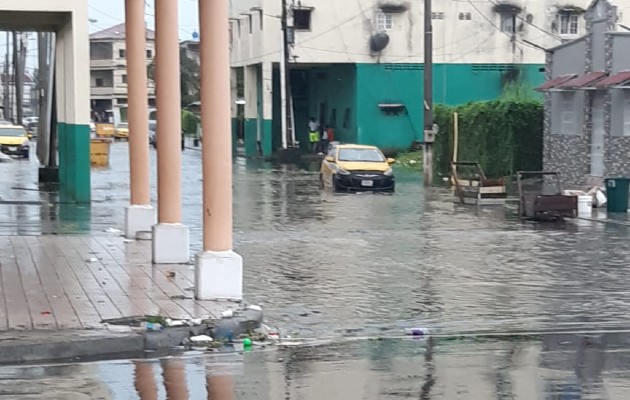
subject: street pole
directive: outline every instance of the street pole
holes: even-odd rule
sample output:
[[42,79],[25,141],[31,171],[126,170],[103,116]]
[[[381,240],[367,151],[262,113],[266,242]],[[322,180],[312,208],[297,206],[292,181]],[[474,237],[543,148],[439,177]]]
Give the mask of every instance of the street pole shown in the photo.
[[4,69],[4,93],[3,97],[4,103],[4,119],[8,121],[10,118],[9,112],[10,106],[10,92],[9,90],[10,80],[9,76],[10,72],[10,38],[9,40],[10,34],[7,30],[6,35],[6,53]]
[[15,62],[15,82],[16,104],[16,125],[23,125],[23,89],[24,67],[25,57],[24,38],[23,33],[14,32],[14,46],[15,52],[14,56]]
[[197,256],[195,268],[195,297],[201,300],[224,299],[242,300],[243,262],[242,257],[233,251],[233,231],[232,145],[230,107],[230,53],[229,46],[228,5],[227,1],[199,0],[201,95],[201,120],[204,137],[202,144],[203,198],[203,252]]
[[148,127],[148,81],[146,51],[145,0],[126,0],[125,5],[126,40],[126,52],[128,85],[129,160],[130,170],[130,204],[125,210],[125,236],[129,239],[138,239],[138,232],[150,232],[156,221],[155,209],[151,206],[150,191],[150,168]]
[[433,124],[433,43],[432,18],[432,0],[425,0],[424,7],[424,104],[424,133],[423,156],[424,186],[429,187],[433,185],[433,144],[435,134]]
[[282,77],[284,86],[283,91],[284,98],[283,103],[283,109],[286,110],[284,117],[285,118],[283,126],[284,128],[283,135],[284,133],[283,143],[286,141],[290,147],[294,147],[293,138],[293,125],[292,95],[290,78],[289,61],[290,54],[289,49],[288,9],[287,0],[282,0],[282,36],[283,40],[282,47],[282,52],[283,56],[281,62],[284,73],[284,77]]
[[49,166],[50,127],[47,102],[49,98],[48,83],[49,76],[48,65],[48,41],[47,37],[48,33],[37,32],[38,44],[38,111],[39,123],[38,121],[37,155],[41,165],[45,166]]

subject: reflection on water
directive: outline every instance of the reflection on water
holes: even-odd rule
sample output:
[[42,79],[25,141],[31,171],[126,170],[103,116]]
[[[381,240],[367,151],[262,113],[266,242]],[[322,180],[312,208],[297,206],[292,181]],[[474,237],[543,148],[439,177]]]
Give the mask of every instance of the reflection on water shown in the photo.
[[[364,341],[338,345],[208,357],[194,356],[168,361],[108,363],[52,368],[59,371],[74,370],[53,380],[72,386],[82,381],[91,390],[105,390],[109,397],[94,394],[91,398],[136,399],[141,385],[149,397],[166,398],[166,390],[194,399],[206,399],[206,376],[231,376],[237,398],[300,399],[344,398],[371,399],[406,398],[444,399],[529,398],[583,399],[618,398],[627,390],[627,334],[594,334],[600,331],[630,328],[630,255],[627,227],[586,222],[555,224],[520,223],[511,210],[503,207],[474,208],[454,205],[446,192],[424,190],[417,174],[398,171],[396,195],[336,195],[318,190],[316,170],[237,159],[234,168],[235,249],[245,258],[245,291],[248,301],[264,306],[267,321],[289,334],[315,338],[398,335],[405,327],[425,327],[446,336],[502,334],[513,340],[494,340]],[[110,168],[93,172],[93,205],[83,209],[51,202],[50,195],[34,190],[38,172],[24,163],[0,164],[0,194],[3,200],[38,201],[46,204],[0,205],[1,234],[91,231],[96,234],[110,227],[121,229],[128,196],[127,144],[114,144]],[[201,160],[199,151],[187,150],[184,154],[184,223],[190,226],[193,251],[201,250]],[[0,391],[48,389],[50,370],[39,377],[22,375],[21,369],[0,387]],[[545,333],[540,337],[523,339],[528,331]],[[26,389],[12,383],[26,378]],[[582,331],[590,334],[558,334],[567,331]]]
[[0,367],[0,398],[59,399],[169,399],[173,400],[292,399],[310,400],[329,399],[491,399],[626,399],[630,386],[628,334],[611,333],[594,335],[566,334],[552,334],[539,337],[520,337],[456,339],[449,337],[415,340],[394,339],[347,341],[315,346],[291,347],[255,352],[204,355],[195,353],[180,357],[158,360],[124,361],[42,367]]

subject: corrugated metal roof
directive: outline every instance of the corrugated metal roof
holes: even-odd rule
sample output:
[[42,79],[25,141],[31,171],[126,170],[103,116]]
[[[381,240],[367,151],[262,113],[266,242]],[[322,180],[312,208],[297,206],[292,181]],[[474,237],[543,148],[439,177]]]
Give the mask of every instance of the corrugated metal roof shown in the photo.
[[585,74],[564,82],[555,87],[559,88],[582,88],[591,85],[596,82],[607,76],[607,72],[592,72]]
[[630,80],[630,71],[623,71],[616,74],[610,76],[596,83],[594,86],[598,88],[605,88],[611,86],[620,85]]
[[557,86],[574,78],[578,75],[575,74],[569,74],[565,75],[561,75],[557,77],[547,81],[540,86],[536,88],[536,90],[541,91],[548,90],[557,87]]

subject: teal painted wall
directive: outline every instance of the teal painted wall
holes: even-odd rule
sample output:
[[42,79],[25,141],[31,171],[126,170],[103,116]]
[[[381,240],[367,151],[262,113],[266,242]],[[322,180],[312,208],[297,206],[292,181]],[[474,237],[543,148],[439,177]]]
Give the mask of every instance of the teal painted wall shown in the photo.
[[[415,141],[422,141],[422,115],[423,111],[422,90],[423,71],[419,65],[405,64],[358,64],[357,69],[357,100],[358,142],[362,144],[369,144],[378,146],[386,150],[395,149],[406,149]],[[383,103],[394,104],[404,104],[407,109],[395,115],[383,112],[378,106]]]
[[90,129],[89,125],[82,125],[63,123],[57,123],[59,164],[59,171],[60,193],[62,201],[66,202],[81,203],[90,203],[91,199],[90,162]]
[[[436,104],[459,105],[474,101],[487,100],[492,100],[500,97],[503,92],[503,78],[507,65],[503,64],[435,64],[434,69],[434,100]],[[517,67],[520,72],[519,77],[521,82],[529,86],[533,89],[544,82],[544,73],[539,70],[545,65],[533,64],[524,64]],[[532,96],[542,99],[542,94],[531,90]]]
[[[373,144],[387,150],[405,150],[415,141],[423,141],[423,64],[337,64],[329,67],[319,67],[292,71],[292,76],[297,138],[301,143],[302,150],[308,148],[307,122],[310,116],[319,118],[320,103],[326,103],[325,123],[333,123],[337,140],[349,143]],[[438,104],[457,105],[475,101],[496,99],[503,94],[506,75],[511,66],[506,64],[435,64],[434,69],[434,102]],[[526,86],[536,87],[544,81],[543,65],[535,64],[517,65],[517,79]],[[388,115],[379,109],[379,103],[403,103],[407,111],[397,115]],[[344,127],[344,115],[349,110],[348,124]],[[274,112],[274,124],[278,124],[279,113]],[[540,94],[531,90],[532,96],[540,98]],[[274,100],[274,109],[279,106]],[[334,109],[337,118],[332,118]]]

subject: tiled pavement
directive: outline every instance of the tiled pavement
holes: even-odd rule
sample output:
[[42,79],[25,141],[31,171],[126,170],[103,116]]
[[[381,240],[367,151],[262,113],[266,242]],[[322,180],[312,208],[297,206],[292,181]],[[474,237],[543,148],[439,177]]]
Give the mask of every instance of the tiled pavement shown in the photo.
[[197,301],[193,299],[194,270],[192,265],[153,266],[151,262],[151,242],[128,242],[116,234],[91,235],[0,236],[0,331],[13,330],[63,330],[107,328],[101,321],[105,319],[144,315],[158,315],[175,319],[204,318],[215,317],[233,304],[225,302]]

